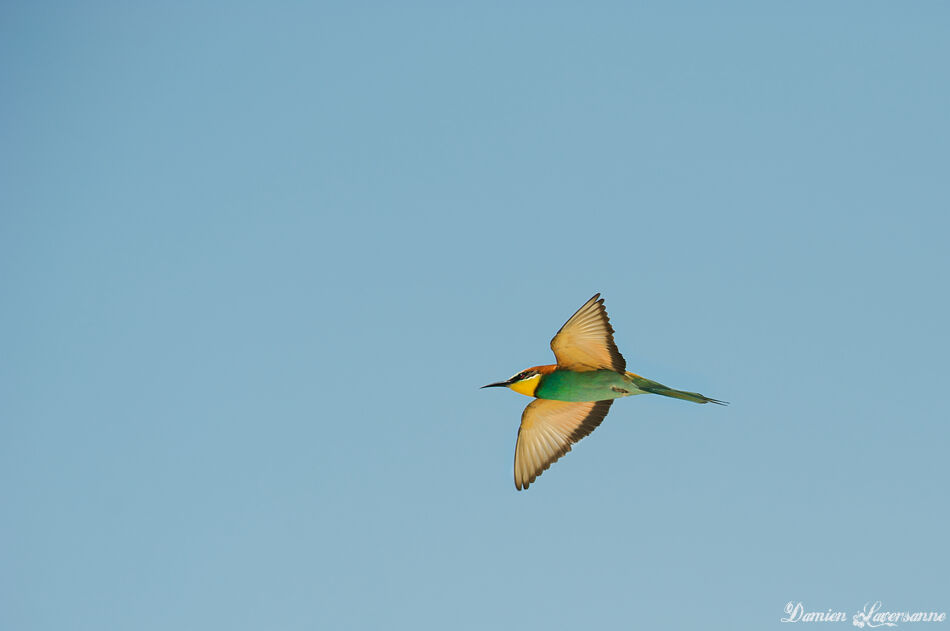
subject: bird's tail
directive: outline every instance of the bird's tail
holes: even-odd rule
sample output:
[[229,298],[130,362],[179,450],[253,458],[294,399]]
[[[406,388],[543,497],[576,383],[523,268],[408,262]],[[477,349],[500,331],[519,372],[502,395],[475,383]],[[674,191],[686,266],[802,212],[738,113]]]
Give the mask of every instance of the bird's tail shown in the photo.
[[701,394],[673,389],[661,384],[631,372],[626,372],[626,376],[635,384],[637,388],[645,392],[666,396],[702,404],[709,403],[713,403],[721,405],[727,405],[726,402],[707,397]]

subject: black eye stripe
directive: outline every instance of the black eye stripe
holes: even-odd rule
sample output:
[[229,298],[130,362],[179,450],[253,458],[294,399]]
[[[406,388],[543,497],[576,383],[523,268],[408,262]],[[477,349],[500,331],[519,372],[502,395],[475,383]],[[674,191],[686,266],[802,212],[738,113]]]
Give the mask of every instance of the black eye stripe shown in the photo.
[[524,380],[538,375],[540,372],[536,370],[525,370],[511,378],[510,382],[515,382]]

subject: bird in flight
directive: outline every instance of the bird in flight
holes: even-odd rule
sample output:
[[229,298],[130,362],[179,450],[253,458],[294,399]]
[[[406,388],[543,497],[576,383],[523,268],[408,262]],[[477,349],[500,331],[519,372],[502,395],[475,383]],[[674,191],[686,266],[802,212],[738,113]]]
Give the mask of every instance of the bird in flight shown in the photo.
[[517,490],[525,489],[557,460],[571,450],[571,446],[592,432],[603,421],[614,399],[639,394],[652,393],[702,404],[711,403],[722,405],[727,403],[696,393],[673,389],[626,370],[626,363],[616,346],[606,310],[599,292],[585,303],[561,328],[551,341],[551,347],[557,360],[556,364],[530,367],[503,381],[489,384],[483,387],[507,387],[519,393],[536,398],[523,411],[515,449],[514,479]]

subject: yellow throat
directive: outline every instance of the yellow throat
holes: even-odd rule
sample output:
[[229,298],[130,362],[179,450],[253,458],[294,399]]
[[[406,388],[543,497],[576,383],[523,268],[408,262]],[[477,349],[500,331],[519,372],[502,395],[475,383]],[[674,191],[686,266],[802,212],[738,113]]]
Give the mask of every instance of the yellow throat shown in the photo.
[[529,378],[514,383],[508,386],[509,388],[518,393],[528,396],[534,396],[534,394],[540,381],[541,375],[537,374]]

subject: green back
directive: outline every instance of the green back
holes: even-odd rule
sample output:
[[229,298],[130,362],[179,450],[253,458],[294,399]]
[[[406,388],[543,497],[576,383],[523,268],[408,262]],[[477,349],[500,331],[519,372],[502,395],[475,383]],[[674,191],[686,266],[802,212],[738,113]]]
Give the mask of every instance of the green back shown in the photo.
[[534,396],[540,398],[567,401],[596,401],[619,398],[631,394],[636,390],[624,376],[619,373],[609,370],[604,370],[580,372],[559,369],[542,377]]

